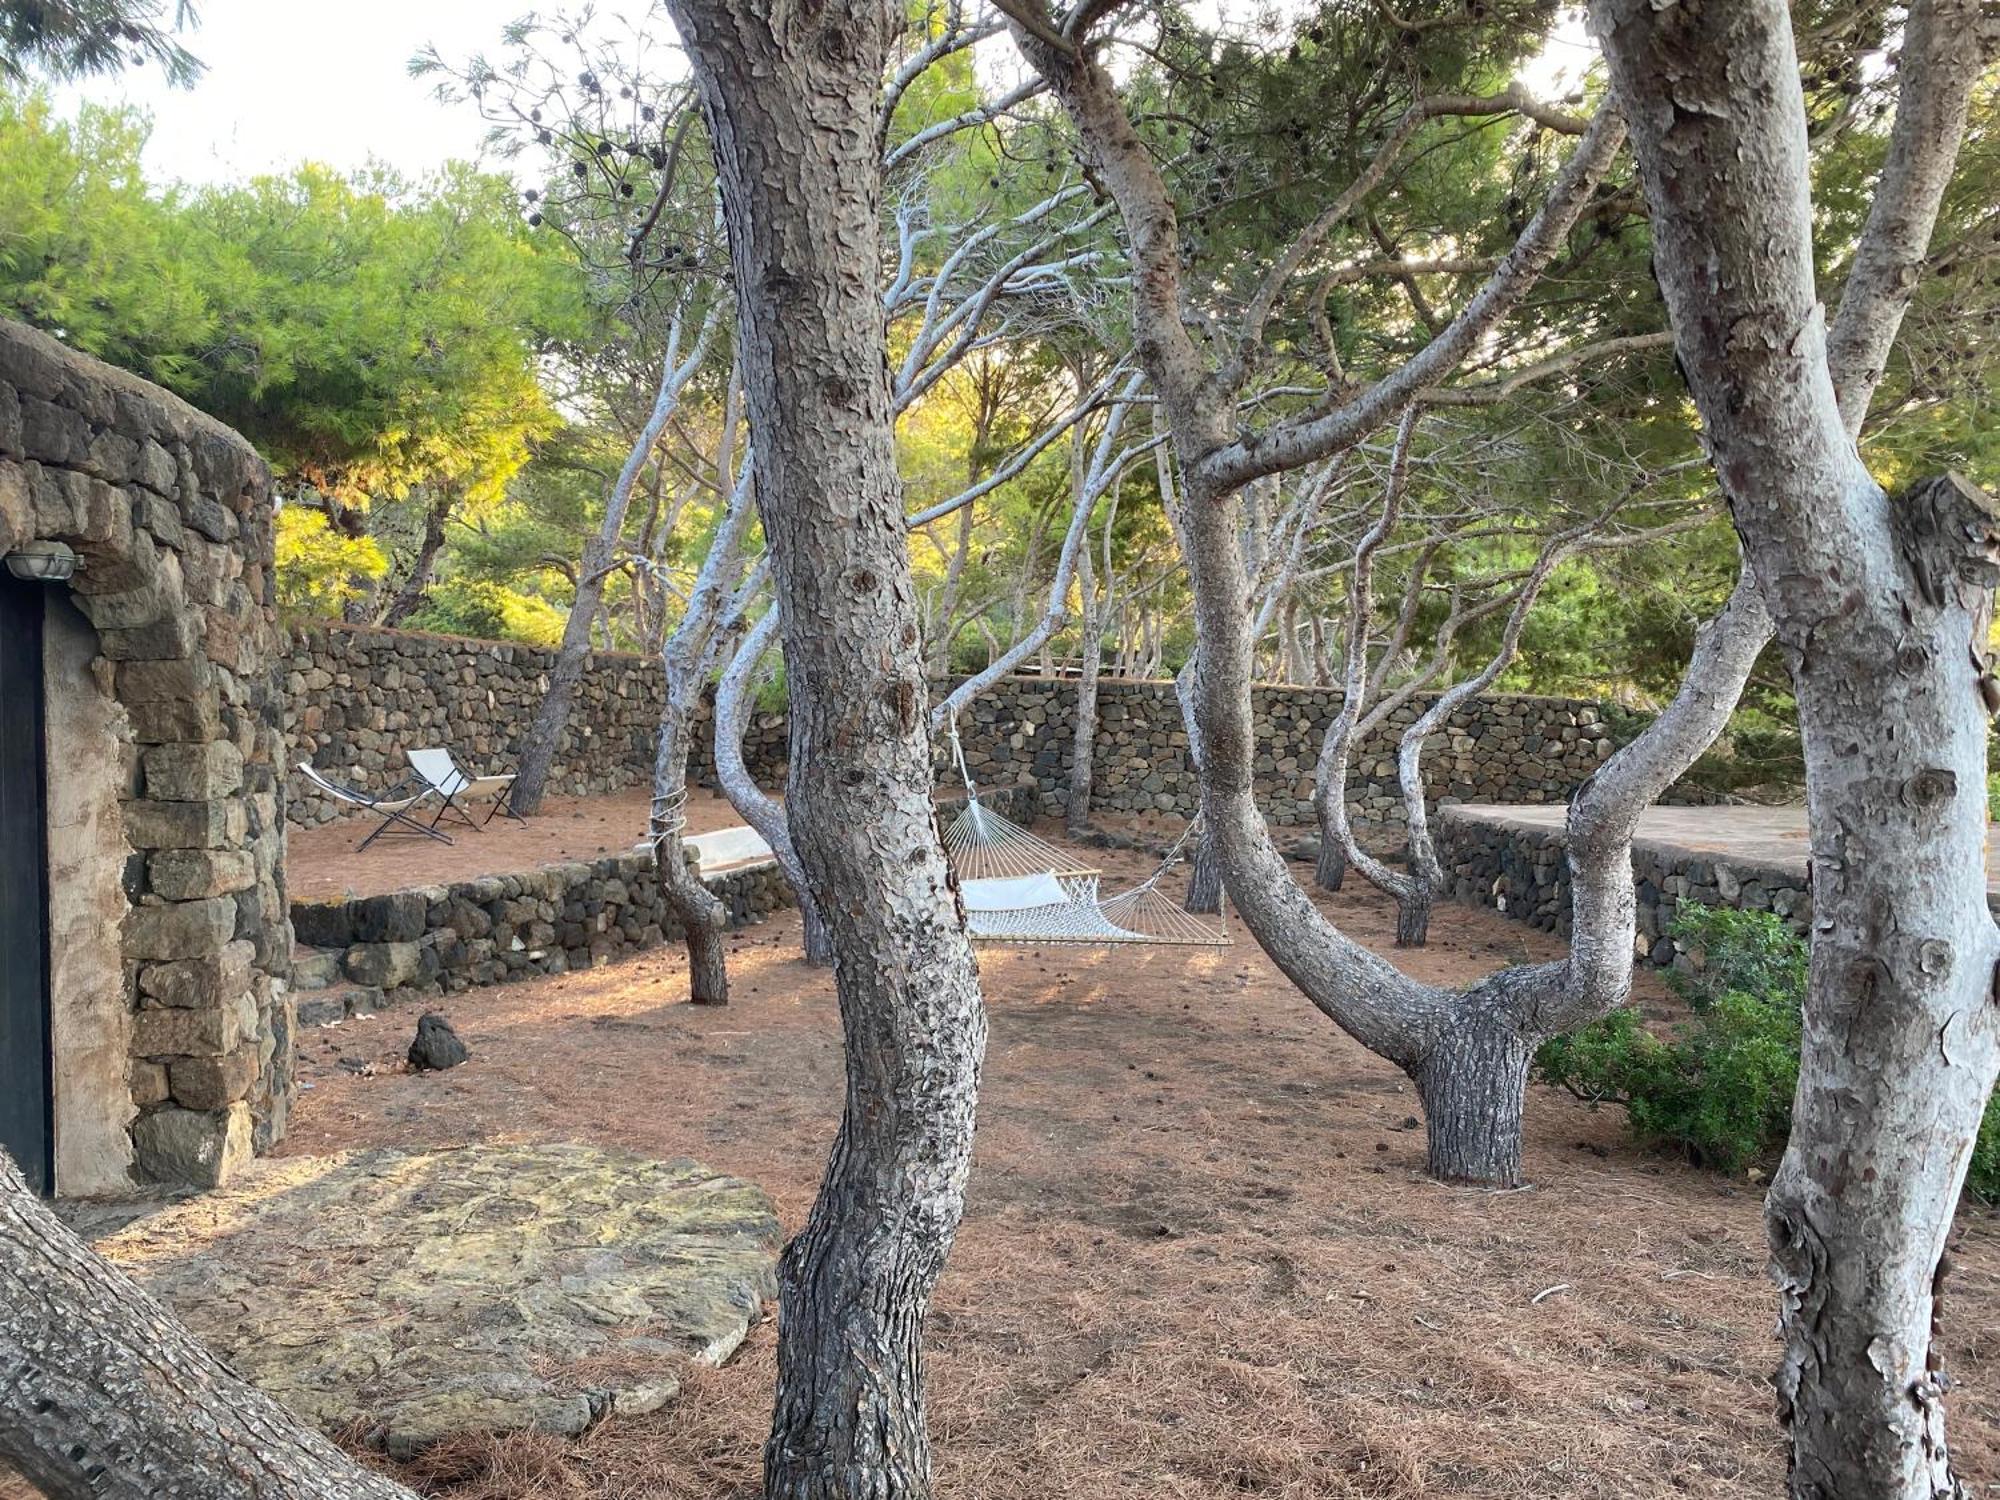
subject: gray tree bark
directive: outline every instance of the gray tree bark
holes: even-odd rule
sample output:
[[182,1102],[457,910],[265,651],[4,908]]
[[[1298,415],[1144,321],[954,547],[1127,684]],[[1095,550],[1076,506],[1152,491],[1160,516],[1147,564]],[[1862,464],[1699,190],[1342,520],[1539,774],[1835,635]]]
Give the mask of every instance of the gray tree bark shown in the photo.
[[1980,7],[1965,0],[1913,5],[1900,53],[1901,97],[1890,153],[1832,337],[1815,291],[1808,145],[1790,17],[1780,0],[1659,10],[1636,0],[1599,0],[1592,13],[1624,105],[1653,219],[1655,260],[1684,370],[1745,549],[1759,576],[1796,686],[1805,750],[1815,921],[1793,1134],[1766,1206],[1785,1350],[1776,1385],[1792,1448],[1791,1492],[1802,1499],[1926,1500],[1963,1494],[1944,1444],[1944,1377],[1932,1342],[1945,1245],[1982,1112],[2000,1066],[1992,993],[2000,941],[1986,903],[1984,623],[2000,537],[1989,499],[1952,478],[1926,481],[1892,500],[1862,465],[1853,436],[1908,299],[1960,139],[1979,56]]
[[598,532],[586,538],[578,571],[575,593],[546,689],[517,756],[511,806],[524,817],[537,813],[591,652],[591,630],[603,606],[604,586],[614,561],[635,486],[678,403],[679,396],[702,362],[716,321],[713,311],[704,319],[689,358],[682,360],[680,345],[681,316],[676,314],[662,361],[660,379],[647,420],[629,452],[607,498],[606,511]]
[[1079,555],[1078,582],[1084,605],[1082,620],[1082,651],[1072,735],[1072,761],[1065,807],[1065,826],[1073,835],[1088,831],[1094,780],[1094,749],[1097,726],[1102,637],[1112,598],[1112,579],[1108,575],[1099,587],[1087,545]]
[[727,909],[689,867],[682,835],[692,726],[712,663],[731,589],[742,569],[742,553],[752,511],[750,469],[747,463],[731,494],[725,514],[702,565],[680,621],[664,642],[661,651],[664,687],[656,748],[650,833],[662,894],[682,926],[690,963],[690,999],[697,1004],[726,1005],[728,997],[725,942]]
[[753,705],[752,688],[760,661],[778,638],[779,614],[774,607],[748,632],[718,684],[714,707],[715,759],[719,784],[733,807],[770,847],[800,903],[803,949],[807,963],[820,966],[832,963],[830,938],[791,836],[783,807],[756,782],[743,757],[742,744]]
[[33,1194],[10,1159],[0,1151],[0,1457],[53,1500],[415,1500],[408,1490],[358,1464],[202,1347],[172,1313],[83,1243]]
[[386,627],[398,627],[423,604],[435,569],[436,561],[442,550],[450,511],[458,496],[448,488],[443,488],[426,510],[423,535],[409,572],[379,620]]
[[889,43],[901,13],[880,0],[773,6],[742,0],[667,0],[694,65],[715,154],[729,235],[759,500],[782,617],[793,729],[787,819],[833,942],[848,1075],[845,1104],[818,1200],[782,1261],[778,1380],[764,1484],[773,1500],[919,1499],[931,1493],[921,1354],[926,1310],[962,1215],[986,1026],[981,997],[931,808],[932,774],[919,622],[891,429],[892,405],[878,277],[881,176],[874,129]]

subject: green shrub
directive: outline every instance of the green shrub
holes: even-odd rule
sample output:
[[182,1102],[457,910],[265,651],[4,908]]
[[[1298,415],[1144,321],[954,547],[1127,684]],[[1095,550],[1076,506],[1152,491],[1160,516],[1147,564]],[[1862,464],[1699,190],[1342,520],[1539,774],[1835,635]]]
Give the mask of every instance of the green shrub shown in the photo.
[[[1634,1137],[1699,1164],[1732,1174],[1776,1158],[1786,1142],[1799,1067],[1802,1004],[1807,982],[1807,946],[1774,914],[1710,908],[1683,900],[1668,931],[1702,958],[1698,969],[1668,972],[1667,983],[1689,1004],[1693,1017],[1663,1037],[1648,1031],[1629,1007],[1542,1046],[1535,1060],[1536,1076],[1590,1102],[1623,1105]],[[2000,1111],[1989,1101],[1973,1153],[1967,1189],[1982,1200],[2000,1200]]]

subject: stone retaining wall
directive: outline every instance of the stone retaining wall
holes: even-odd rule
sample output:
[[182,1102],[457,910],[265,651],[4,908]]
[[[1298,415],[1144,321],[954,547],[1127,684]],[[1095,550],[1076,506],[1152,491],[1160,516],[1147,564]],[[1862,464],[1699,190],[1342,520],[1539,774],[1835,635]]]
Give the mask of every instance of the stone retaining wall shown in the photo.
[[[681,939],[682,929],[662,899],[652,856],[637,853],[335,902],[295,902],[290,911],[299,942],[340,951],[340,970],[348,982],[381,990],[389,1001],[427,999],[464,989],[600,966],[637,951]],[[704,882],[727,905],[731,929],[755,922],[797,901],[775,861],[768,861],[713,876]]]
[[[373,788],[403,776],[405,749],[446,744],[472,773],[508,770],[545,687],[553,654],[531,647],[358,627],[312,625],[294,630],[287,694],[293,757]],[[1469,704],[1433,739],[1427,759],[1435,795],[1461,801],[1561,802],[1613,749],[1598,706],[1583,700],[1496,694]],[[1108,680],[1100,685],[1100,722],[1094,753],[1094,806],[1109,813],[1192,813],[1197,796],[1172,683]],[[649,657],[601,652],[588,669],[548,786],[557,795],[596,794],[647,782],[662,683],[657,664]],[[1074,682],[1035,677],[1006,678],[968,708],[959,726],[969,768],[981,784],[1037,783],[1044,813],[1062,812],[1073,755]],[[1259,733],[1258,786],[1272,820],[1282,825],[1310,823],[1312,769],[1340,694],[1319,688],[1261,687],[1254,693]],[[1393,759],[1397,737],[1431,701],[1427,696],[1408,705],[1358,750],[1349,808],[1357,820],[1376,824],[1401,822]],[[767,784],[781,780],[788,747],[782,713],[758,713],[746,736],[746,761]],[[294,774],[288,816],[300,827],[327,821],[342,811]],[[696,724],[695,780],[712,782],[711,734]],[[941,781],[955,776],[945,744],[936,756]]]
[[[1446,874],[1448,895],[1490,908],[1566,939],[1571,931],[1571,890],[1562,832],[1498,822],[1466,809],[1444,808],[1436,828],[1437,849]],[[1671,966],[1684,952],[1667,931],[1680,899],[1690,899],[1707,906],[1776,912],[1801,937],[1809,934],[1813,901],[1803,869],[1691,851],[1663,842],[1635,842],[1632,857],[1637,900],[1635,959],[1656,967]]]
[[[293,902],[290,916],[299,943],[339,954],[339,975],[351,984],[381,990],[389,1001],[425,999],[474,987],[595,967],[641,950],[681,940],[683,930],[661,896],[652,855],[634,853],[344,900]],[[775,911],[797,905],[795,896],[775,861],[704,876],[705,883],[725,904],[731,929],[761,921]],[[1006,817],[1032,817],[1034,790],[1008,787],[981,799]],[[954,817],[963,799],[939,802],[940,821]]]

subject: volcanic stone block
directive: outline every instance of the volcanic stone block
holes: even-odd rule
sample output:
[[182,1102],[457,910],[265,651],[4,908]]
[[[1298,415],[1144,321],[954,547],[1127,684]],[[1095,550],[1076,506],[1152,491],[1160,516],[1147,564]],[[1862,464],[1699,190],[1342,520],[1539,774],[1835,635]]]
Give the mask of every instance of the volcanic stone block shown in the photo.
[[140,970],[139,985],[141,994],[156,1005],[174,1008],[220,1008],[250,986],[255,949],[248,941],[229,941],[217,953],[173,962],[149,964]]
[[219,1112],[202,1112],[170,1107],[142,1116],[133,1128],[140,1169],[155,1180],[212,1188],[225,1184],[252,1155],[252,1123],[248,1107],[238,1102]]
[[227,741],[155,746],[143,755],[146,795],[156,800],[196,802],[227,797],[243,786],[243,755],[236,745]]
[[249,850],[174,849],[154,852],[148,860],[149,882],[154,893],[172,901],[190,901],[246,890],[255,883],[255,861]]
[[234,937],[237,915],[236,903],[224,896],[136,907],[127,923],[125,948],[128,958],[163,960],[187,959],[218,952]]
[[247,828],[247,815],[241,801],[231,798],[209,800],[167,802],[145,799],[129,802],[124,809],[125,835],[133,847],[140,849],[199,849],[237,846],[243,842]]
[[192,1110],[219,1110],[245,1098],[257,1077],[259,1061],[255,1049],[240,1048],[215,1056],[177,1057],[167,1064],[172,1097],[180,1104]]

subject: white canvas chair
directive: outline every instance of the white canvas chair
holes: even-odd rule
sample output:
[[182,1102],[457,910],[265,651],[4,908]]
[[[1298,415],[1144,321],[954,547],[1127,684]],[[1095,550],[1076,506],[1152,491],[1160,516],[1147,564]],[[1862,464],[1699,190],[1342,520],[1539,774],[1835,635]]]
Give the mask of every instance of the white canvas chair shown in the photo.
[[307,762],[300,762],[297,769],[314,786],[339,802],[380,815],[382,821],[356,847],[363,851],[378,838],[392,832],[401,835],[418,835],[450,845],[453,840],[435,827],[435,818],[428,825],[411,814],[439,795],[435,788],[415,778],[410,778],[378,794],[367,793],[331,780]]
[[[511,789],[516,778],[514,773],[472,777],[460,770],[447,748],[427,748],[406,751],[406,757],[417,777],[443,800],[432,822],[433,827],[449,813],[469,827],[480,828],[502,814],[519,821],[526,822],[511,807]],[[476,822],[466,810],[466,805],[486,798],[493,799],[484,822]]]

